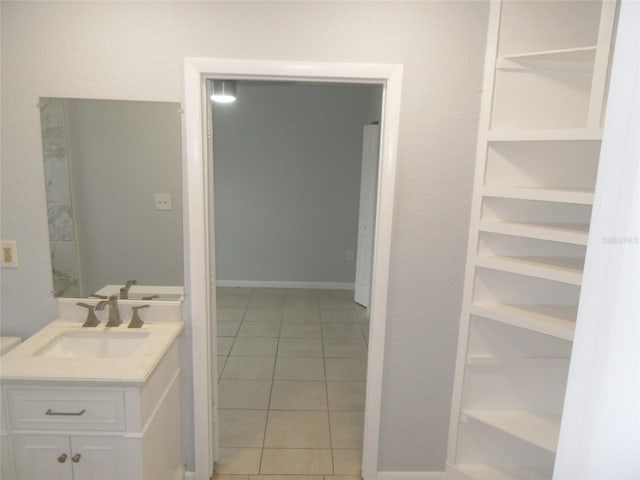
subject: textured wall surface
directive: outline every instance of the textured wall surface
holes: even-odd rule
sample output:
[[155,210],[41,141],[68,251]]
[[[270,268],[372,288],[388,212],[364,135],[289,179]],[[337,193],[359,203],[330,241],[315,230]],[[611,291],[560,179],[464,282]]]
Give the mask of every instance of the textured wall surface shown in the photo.
[[[20,251],[21,268],[2,271],[2,335],[29,335],[55,318],[47,227],[38,103],[39,96],[181,101],[184,56],[404,64],[404,68],[384,376],[379,469],[385,471],[435,471],[444,469],[448,422],[463,279],[488,3],[480,1],[393,2],[164,2],[160,3],[28,2],[1,2],[2,239],[17,240]],[[192,449],[187,421],[184,448],[186,460],[192,465]],[[190,383],[184,382],[185,412],[189,412]],[[189,341],[184,340],[185,362],[189,359]],[[191,371],[185,363],[187,380]]]

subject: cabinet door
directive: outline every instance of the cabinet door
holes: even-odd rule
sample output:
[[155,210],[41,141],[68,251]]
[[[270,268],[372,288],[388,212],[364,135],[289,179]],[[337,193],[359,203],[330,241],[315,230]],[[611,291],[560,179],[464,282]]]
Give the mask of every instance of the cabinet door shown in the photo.
[[9,436],[5,434],[0,434],[0,479],[5,480],[16,480],[16,476],[14,466],[14,457],[11,446],[11,441]]
[[15,466],[17,477],[22,480],[72,480],[72,464],[69,453],[69,436],[31,435],[13,435],[12,440],[15,459]]
[[124,438],[105,436],[71,436],[70,456],[73,467],[73,480],[122,480],[130,477],[127,472],[128,464]]

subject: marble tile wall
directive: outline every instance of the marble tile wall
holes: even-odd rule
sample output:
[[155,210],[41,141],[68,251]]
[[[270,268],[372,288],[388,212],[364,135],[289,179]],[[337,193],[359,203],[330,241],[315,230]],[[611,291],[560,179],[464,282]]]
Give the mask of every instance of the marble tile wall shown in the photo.
[[80,288],[78,255],[73,212],[70,178],[70,162],[64,111],[64,100],[56,98],[43,98],[40,103],[43,153],[51,254],[52,259],[54,296],[77,297],[81,296]]

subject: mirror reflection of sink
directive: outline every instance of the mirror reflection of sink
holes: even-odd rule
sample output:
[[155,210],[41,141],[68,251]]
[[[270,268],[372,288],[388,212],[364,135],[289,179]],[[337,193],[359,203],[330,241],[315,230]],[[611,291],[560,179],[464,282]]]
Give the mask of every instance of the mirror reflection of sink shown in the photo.
[[123,358],[132,356],[143,343],[148,335],[148,332],[112,332],[104,330],[94,331],[66,331],[55,337],[41,349],[34,353],[34,356],[53,358]]
[[161,293],[145,292],[133,293],[129,293],[128,298],[130,300],[163,300],[178,301],[183,299],[183,295],[178,293],[174,294],[170,293],[165,294]]
[[[161,301],[184,301],[184,288],[181,286],[165,286],[143,285],[134,284],[129,287],[126,300],[141,300],[146,301],[150,300]],[[106,285],[93,293],[105,297],[116,295],[123,299],[120,289],[125,285]]]

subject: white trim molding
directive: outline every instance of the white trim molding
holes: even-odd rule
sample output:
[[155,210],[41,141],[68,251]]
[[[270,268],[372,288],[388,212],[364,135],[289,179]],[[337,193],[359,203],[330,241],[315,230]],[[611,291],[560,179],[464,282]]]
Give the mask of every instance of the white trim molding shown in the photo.
[[311,289],[328,290],[332,289],[337,290],[354,290],[354,283],[344,282],[307,282],[285,281],[266,281],[232,280],[224,280],[216,279],[216,287],[229,287],[258,288],[274,288],[297,289]]
[[362,476],[366,480],[377,479],[382,388],[390,254],[402,77],[402,65],[218,59],[204,58],[186,58],[184,69],[184,93],[183,148],[185,175],[187,187],[185,210],[187,237],[185,244],[188,255],[186,262],[186,307],[192,323],[194,420],[195,479],[208,480],[213,470],[212,406],[213,402],[210,369],[215,368],[215,356],[211,355],[210,332],[215,326],[215,313],[211,307],[210,295],[215,284],[210,279],[210,266],[215,252],[210,250],[210,237],[208,202],[212,195],[207,164],[203,119],[206,79],[217,78],[308,81],[343,83],[378,84],[383,86],[380,159],[378,182],[378,194],[370,317],[370,329],[363,448]]
[[396,472],[386,471],[378,473],[377,480],[455,480],[459,478],[455,473],[449,472]]

